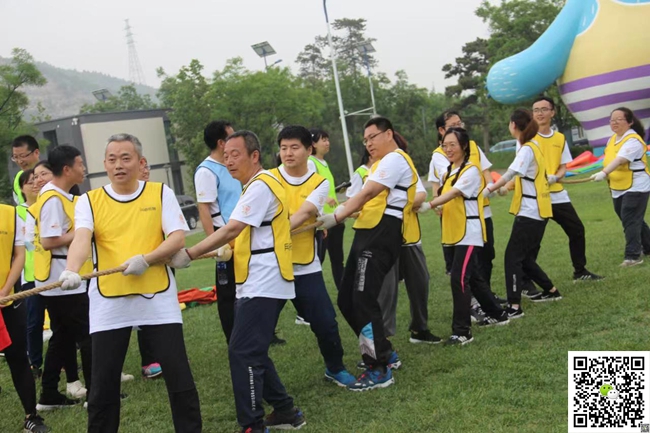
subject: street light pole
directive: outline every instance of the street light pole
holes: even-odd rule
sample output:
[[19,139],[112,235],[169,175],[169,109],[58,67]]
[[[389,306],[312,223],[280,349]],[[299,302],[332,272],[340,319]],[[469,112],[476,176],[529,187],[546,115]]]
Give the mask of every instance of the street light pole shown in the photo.
[[336,62],[336,56],[333,44],[331,32],[327,10],[326,3],[327,0],[323,0],[323,4],[328,33],[328,41],[330,48],[330,57],[332,64],[339,108],[344,144],[350,179],[353,177],[354,171],[347,129],[346,119],[338,76],[338,72]]
[[368,54],[368,49],[367,45],[364,44],[362,48],[363,50],[364,60],[366,65],[367,71],[370,87],[371,98],[372,102],[372,106],[373,116],[377,116],[376,108],[372,78],[371,71],[369,63]]

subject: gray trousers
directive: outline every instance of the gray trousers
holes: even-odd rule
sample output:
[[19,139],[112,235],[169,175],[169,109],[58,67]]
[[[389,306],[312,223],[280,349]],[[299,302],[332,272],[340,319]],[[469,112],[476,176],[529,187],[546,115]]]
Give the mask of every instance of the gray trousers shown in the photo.
[[424,253],[421,245],[401,246],[399,259],[386,276],[383,283],[378,300],[382,312],[385,335],[390,336],[396,335],[396,312],[400,275],[403,277],[410,303],[411,322],[410,331],[419,332],[427,330],[428,314],[429,274]]
[[637,260],[644,254],[650,254],[650,229],[644,219],[650,194],[647,192],[628,192],[613,200],[615,211],[622,223],[624,231],[626,243],[625,250],[625,259]]

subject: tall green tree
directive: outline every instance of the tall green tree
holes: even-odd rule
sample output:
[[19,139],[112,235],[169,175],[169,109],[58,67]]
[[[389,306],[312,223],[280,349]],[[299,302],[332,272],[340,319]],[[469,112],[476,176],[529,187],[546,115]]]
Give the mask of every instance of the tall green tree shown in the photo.
[[130,84],[120,88],[117,95],[111,95],[104,101],[98,101],[93,104],[84,104],[80,109],[80,114],[89,113],[115,112],[137,110],[158,108],[157,104],[153,102],[150,95],[138,93],[134,85]]

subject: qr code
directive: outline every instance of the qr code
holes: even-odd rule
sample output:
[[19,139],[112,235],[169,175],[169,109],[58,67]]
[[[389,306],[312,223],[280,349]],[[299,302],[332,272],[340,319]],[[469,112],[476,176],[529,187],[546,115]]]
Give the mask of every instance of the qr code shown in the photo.
[[596,352],[578,352],[570,351],[568,358],[569,384],[568,415],[569,432],[650,432],[649,388],[650,352],[639,351],[635,352],[618,351]]

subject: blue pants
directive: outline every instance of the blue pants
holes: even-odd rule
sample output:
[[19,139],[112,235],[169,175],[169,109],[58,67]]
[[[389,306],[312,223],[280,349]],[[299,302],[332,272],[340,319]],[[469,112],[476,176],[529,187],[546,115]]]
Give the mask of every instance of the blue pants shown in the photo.
[[[45,308],[45,299],[39,295],[34,295],[25,299],[25,303],[27,308],[27,347],[30,364],[35,368],[41,368],[43,364],[43,332]],[[34,288],[34,282],[23,284],[22,290],[26,290]]]
[[343,359],[343,349],[336,319],[336,313],[326,288],[321,270],[315,273],[303,275],[296,275],[294,283],[296,296],[292,301],[296,309],[306,321],[310,323],[311,329],[317,338],[320,350],[328,370],[334,374],[344,370]]

